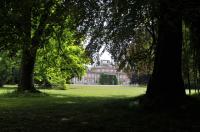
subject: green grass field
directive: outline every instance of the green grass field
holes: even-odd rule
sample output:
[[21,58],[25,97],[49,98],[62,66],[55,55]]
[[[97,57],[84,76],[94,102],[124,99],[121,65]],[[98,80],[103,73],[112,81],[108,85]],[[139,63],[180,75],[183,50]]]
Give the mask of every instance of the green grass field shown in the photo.
[[162,132],[164,131],[179,132],[200,131],[200,115],[198,115],[200,108],[194,104],[186,111],[184,107],[181,111],[175,111],[167,113],[165,112],[150,112],[147,110],[141,109],[138,105],[137,97],[145,93],[145,87],[115,86],[92,86],[70,85],[67,90],[52,90],[42,89],[43,94],[33,95],[32,94],[18,95],[12,93],[13,89],[9,87],[5,88],[0,88],[0,132],[16,132],[41,132],[61,132],[65,131],[72,132],[117,132],[115,131],[124,132]]

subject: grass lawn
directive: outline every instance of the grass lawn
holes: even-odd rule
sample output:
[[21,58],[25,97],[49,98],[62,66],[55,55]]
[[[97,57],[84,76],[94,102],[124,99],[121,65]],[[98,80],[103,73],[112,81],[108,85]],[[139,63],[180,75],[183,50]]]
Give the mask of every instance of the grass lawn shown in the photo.
[[[13,88],[0,88],[0,132],[16,132],[64,132],[62,131],[71,132],[152,132],[185,132],[200,131],[200,104],[198,101],[193,104],[189,105],[189,108],[183,108],[179,111],[164,112],[144,110],[138,106],[137,97],[145,93],[145,87],[115,86],[90,86],[72,85],[66,90],[40,90],[46,94],[34,95],[18,95],[12,94]],[[197,95],[196,98],[200,98]]]

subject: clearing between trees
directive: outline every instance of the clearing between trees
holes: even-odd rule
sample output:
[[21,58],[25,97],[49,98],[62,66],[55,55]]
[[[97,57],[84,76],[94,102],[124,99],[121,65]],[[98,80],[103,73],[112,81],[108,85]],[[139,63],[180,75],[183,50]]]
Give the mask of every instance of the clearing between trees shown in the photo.
[[0,119],[1,117],[0,126],[1,126],[0,131],[14,131],[33,132],[51,131],[53,132],[58,131],[81,132],[114,132],[118,131],[129,132],[147,132],[150,130],[155,132],[166,131],[179,131],[183,132],[194,131],[198,131],[200,126],[199,120],[200,118],[199,112],[200,108],[199,96],[193,95],[196,100],[191,104],[182,107],[181,109],[167,112],[145,109],[140,107],[138,100],[145,92],[145,87],[121,86],[91,86],[69,85],[66,90],[46,89],[40,90],[43,92],[39,94],[33,94],[29,93],[25,94],[17,94],[12,92],[15,88],[0,88]]

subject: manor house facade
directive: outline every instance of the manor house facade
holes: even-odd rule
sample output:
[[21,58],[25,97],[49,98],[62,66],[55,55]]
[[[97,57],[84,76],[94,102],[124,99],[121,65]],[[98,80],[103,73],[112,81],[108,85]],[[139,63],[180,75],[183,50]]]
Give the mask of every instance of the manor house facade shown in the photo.
[[117,78],[119,86],[120,85],[128,85],[130,84],[130,80],[126,73],[125,73],[121,71],[117,71],[116,65],[115,67],[109,60],[101,60],[99,65],[96,65],[87,70],[87,72],[85,76],[83,76],[81,80],[77,78],[73,78],[71,81],[71,83],[76,84],[83,84],[94,85],[98,85],[99,83],[99,79],[101,74],[115,75]]

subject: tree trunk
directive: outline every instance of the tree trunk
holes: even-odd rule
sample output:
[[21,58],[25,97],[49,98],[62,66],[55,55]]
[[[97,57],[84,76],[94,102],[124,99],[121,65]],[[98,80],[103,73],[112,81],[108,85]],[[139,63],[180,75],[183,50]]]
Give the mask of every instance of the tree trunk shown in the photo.
[[34,71],[34,67],[36,56],[36,50],[28,49],[24,49],[22,55],[21,65],[20,82],[18,89],[18,91],[22,91],[20,92],[26,91],[31,92],[35,92],[37,91],[34,86],[34,80],[33,82],[34,76],[33,78]]
[[23,23],[22,27],[23,31],[23,37],[22,54],[21,63],[20,74],[19,85],[17,90],[21,92],[27,91],[28,92],[36,92],[36,90],[34,86],[33,79],[34,67],[36,56],[37,48],[32,44],[31,33],[31,15],[32,1],[30,0],[26,0],[28,1],[23,1],[22,6],[23,4],[23,9],[22,11],[24,18],[22,21]]
[[178,5],[181,5],[177,2],[168,0],[160,0],[160,15],[159,22],[158,41],[156,49],[154,67],[152,75],[148,84],[146,94],[149,99],[152,99],[161,103],[170,103],[180,100],[180,102],[183,97],[185,97],[185,92],[184,85],[182,77],[181,61],[182,49],[182,19]]
[[200,69],[200,43],[199,45],[200,41],[200,29],[199,25],[200,21],[200,13],[196,12],[192,12],[193,14],[193,15],[191,19],[190,28],[191,34],[190,38],[191,36],[191,43],[193,46],[194,50],[193,55],[194,53],[194,57],[193,60],[195,64],[194,64],[195,66],[193,68],[195,72],[194,73],[194,77],[196,81],[194,81],[196,85],[195,91],[196,93],[196,89],[199,94],[199,84],[198,84]]
[[187,68],[187,79],[188,83],[189,95],[191,95],[191,87],[190,78],[189,65]]
[[45,10],[43,14],[41,16],[39,24],[35,32],[31,38],[31,9],[33,4],[32,2],[34,1],[30,0],[26,0],[23,4],[24,10],[23,14],[24,16],[24,22],[23,26],[24,34],[25,34],[24,39],[22,55],[21,66],[20,81],[18,89],[18,91],[24,91],[35,92],[39,92],[35,89],[34,84],[34,66],[36,59],[37,49],[40,47],[41,37],[45,29],[46,24],[49,13],[51,8],[53,4],[53,1],[48,1],[45,5]]

